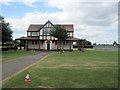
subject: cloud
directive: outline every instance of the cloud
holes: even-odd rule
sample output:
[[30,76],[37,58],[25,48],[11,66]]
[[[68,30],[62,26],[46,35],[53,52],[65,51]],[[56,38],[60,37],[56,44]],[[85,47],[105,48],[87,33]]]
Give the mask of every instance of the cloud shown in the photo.
[[34,5],[32,4],[38,1],[36,0],[26,0],[28,1],[24,0],[22,2],[27,5],[31,7],[38,7]]
[[[60,0],[59,2],[56,0],[50,0],[47,4],[46,1],[44,5],[45,5],[48,7],[55,7],[63,10],[52,13],[47,13],[49,12],[42,13],[39,11],[35,10],[35,11],[30,13],[26,13],[24,17],[20,18],[7,18],[6,21],[10,22],[14,31],[14,36],[17,37],[17,36],[20,37],[20,35],[24,35],[25,34],[27,29],[30,24],[43,24],[48,20],[49,20],[54,24],[60,23],[69,24],[74,24],[74,28],[75,32],[74,31],[74,36],[80,38],[85,38],[93,42],[100,43],[113,43],[113,41],[117,41],[117,33],[111,33],[110,30],[112,30],[116,32],[118,30],[118,26],[117,7],[117,2],[79,2],[78,0],[74,1],[75,0],[69,0],[69,3],[68,0]],[[15,36],[16,32],[18,34],[19,32],[19,35]],[[35,2],[34,0],[33,2]],[[113,35],[114,34],[116,35]]]
[[1,3],[7,5],[12,5],[11,2],[22,2],[22,3],[31,7],[38,7],[32,4],[34,4],[34,3],[38,1],[39,0],[1,0]]

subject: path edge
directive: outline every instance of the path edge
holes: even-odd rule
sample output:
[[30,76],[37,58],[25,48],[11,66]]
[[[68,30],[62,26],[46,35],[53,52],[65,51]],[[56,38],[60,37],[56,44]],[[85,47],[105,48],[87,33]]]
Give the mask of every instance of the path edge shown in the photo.
[[48,54],[42,58],[34,63],[29,65],[26,67],[22,69],[8,77],[3,80],[2,79],[2,83],[3,83],[11,78],[16,75],[27,69],[32,66],[36,64],[44,59],[50,55],[51,54]]

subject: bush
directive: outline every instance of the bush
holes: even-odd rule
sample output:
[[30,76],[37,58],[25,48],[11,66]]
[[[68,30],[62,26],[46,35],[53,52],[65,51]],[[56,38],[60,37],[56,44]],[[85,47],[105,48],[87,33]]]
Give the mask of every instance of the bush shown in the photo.
[[87,45],[85,46],[83,47],[85,48],[93,48],[93,45]]
[[[85,45],[84,48],[93,48],[93,45]],[[73,45],[73,48],[78,48],[77,45]]]
[[2,51],[14,50],[14,47],[8,47],[6,48],[2,48]]

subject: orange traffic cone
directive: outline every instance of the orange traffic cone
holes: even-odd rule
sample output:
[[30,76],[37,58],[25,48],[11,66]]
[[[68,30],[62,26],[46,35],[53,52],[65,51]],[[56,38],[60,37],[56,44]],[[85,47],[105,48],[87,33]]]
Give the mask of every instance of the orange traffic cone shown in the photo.
[[29,72],[27,72],[27,77],[26,75],[25,79],[26,77],[25,82],[31,82],[31,79],[29,79]]

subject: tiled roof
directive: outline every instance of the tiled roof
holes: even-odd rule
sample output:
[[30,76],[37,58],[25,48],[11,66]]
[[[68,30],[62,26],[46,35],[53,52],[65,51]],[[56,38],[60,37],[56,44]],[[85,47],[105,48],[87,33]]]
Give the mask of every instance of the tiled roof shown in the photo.
[[20,38],[16,38],[16,40],[38,40],[38,37],[22,37]]
[[[44,25],[42,24],[32,24],[28,27],[27,31],[37,31]],[[60,25],[64,27],[67,31],[74,31],[73,24],[57,24],[55,25]]]
[[37,31],[44,25],[38,24],[40,25],[36,24],[32,24],[28,27],[27,31]]
[[55,25],[60,25],[64,27],[67,31],[74,31],[73,24],[57,24]]

